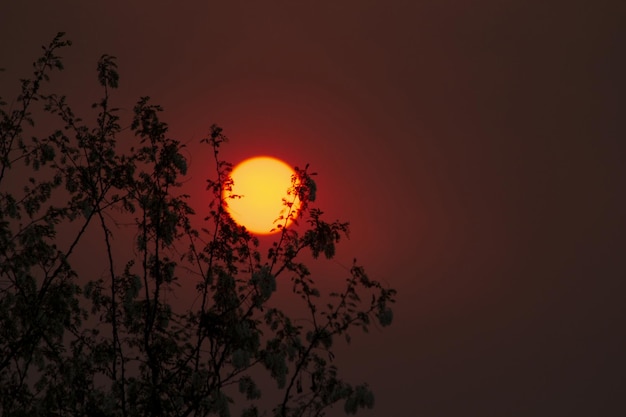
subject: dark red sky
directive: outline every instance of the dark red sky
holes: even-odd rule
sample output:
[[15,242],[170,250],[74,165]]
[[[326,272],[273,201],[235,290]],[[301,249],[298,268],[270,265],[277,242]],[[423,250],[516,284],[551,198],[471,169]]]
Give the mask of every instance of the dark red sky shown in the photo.
[[192,162],[189,186],[199,196],[211,168],[208,153],[196,143],[213,122],[220,124],[231,139],[224,155],[233,162],[258,153],[276,155],[294,166],[309,163],[319,173],[320,207],[330,215],[351,221],[353,238],[340,249],[339,261],[347,265],[355,255],[379,278],[399,290],[395,326],[357,340],[341,364],[349,379],[369,381],[376,393],[376,408],[362,416],[626,416],[623,397],[626,387],[626,284],[624,98],[626,94],[625,7],[621,1],[449,0],[401,1],[110,1],[102,2],[72,1],[11,1],[0,8],[0,66],[8,69],[0,75],[1,94],[8,98],[40,49],[58,30],[66,31],[75,45],[65,53],[67,70],[56,80],[55,89],[68,92],[70,102],[83,107],[98,98],[94,64],[103,52],[119,57],[121,88],[113,97],[129,113],[137,97],[148,94],[164,106],[173,135],[189,143]]

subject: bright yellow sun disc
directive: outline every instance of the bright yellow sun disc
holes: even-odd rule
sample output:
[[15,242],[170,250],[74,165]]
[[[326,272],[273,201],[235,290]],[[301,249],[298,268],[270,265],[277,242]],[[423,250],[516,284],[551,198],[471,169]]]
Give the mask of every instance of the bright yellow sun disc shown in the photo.
[[[292,177],[295,173],[291,167],[279,159],[264,156],[250,158],[240,163],[233,169],[231,176],[233,183],[232,190],[223,192],[227,206],[227,210],[235,222],[246,227],[249,231],[259,234],[269,234],[273,228],[276,233],[278,225],[288,226],[290,221],[285,225],[285,220],[276,221],[282,213],[283,217],[287,214],[283,200],[292,201],[294,197],[287,194],[292,185]],[[298,204],[293,204],[293,209],[297,210]],[[242,196],[239,198],[231,196]]]

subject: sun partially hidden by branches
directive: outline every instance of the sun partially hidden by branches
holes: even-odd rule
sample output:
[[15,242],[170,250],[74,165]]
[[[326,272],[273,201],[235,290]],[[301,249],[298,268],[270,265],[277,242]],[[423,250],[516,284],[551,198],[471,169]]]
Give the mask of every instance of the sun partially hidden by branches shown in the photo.
[[[136,138],[127,137],[116,108],[111,105],[110,92],[120,84],[115,57],[103,54],[97,65],[97,78],[104,95],[94,104],[95,120],[89,124],[74,113],[65,96],[43,91],[52,71],[64,69],[58,52],[71,44],[59,33],[34,64],[33,76],[21,81],[22,89],[12,109],[0,102],[0,413],[4,416],[229,416],[234,409],[242,416],[322,416],[327,408],[341,402],[347,414],[374,405],[374,397],[366,383],[354,386],[341,379],[334,361],[333,344],[338,336],[350,341],[350,332],[391,324],[395,291],[370,278],[356,261],[346,276],[344,290],[322,295],[301,255],[305,252],[333,259],[336,245],[348,234],[348,222],[326,222],[320,209],[313,207],[317,187],[307,166],[296,171],[289,194],[301,200],[299,215],[292,211],[289,198],[279,223],[280,233],[265,255],[260,252],[258,240],[228,216],[222,199],[223,191],[232,187],[231,164],[221,159],[220,150],[228,140],[215,124],[201,142],[211,150],[216,169],[214,178],[207,180],[207,192],[213,196],[201,229],[180,180],[188,169],[182,143],[168,136],[168,126],[161,119],[162,108],[143,96],[135,105],[130,130]],[[76,249],[88,243],[85,235],[98,230],[105,246],[91,264],[106,265],[106,273],[99,278],[77,273]],[[296,320],[272,302],[280,280],[291,280],[294,302],[303,301],[307,320]],[[195,280],[199,303],[185,309],[170,304],[168,297],[181,281]],[[115,246],[115,237],[129,235],[116,225],[123,220],[132,223],[135,250],[121,255]],[[55,115],[60,126],[35,126],[35,110]],[[262,399],[270,390],[278,401],[272,406]],[[258,384],[265,373],[275,382],[270,387]],[[117,146],[121,138],[135,146]],[[288,218],[297,222],[286,228]]]

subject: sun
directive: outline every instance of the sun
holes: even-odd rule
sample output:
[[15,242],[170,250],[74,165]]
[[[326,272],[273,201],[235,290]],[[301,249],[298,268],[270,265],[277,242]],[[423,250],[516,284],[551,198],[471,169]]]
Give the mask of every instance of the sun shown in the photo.
[[[285,224],[285,220],[275,221],[282,215],[286,215],[285,206],[282,200],[293,201],[294,197],[288,194],[288,190],[292,187],[292,176],[296,174],[293,169],[284,162],[276,158],[267,156],[258,156],[247,159],[235,166],[231,174],[233,185],[231,191],[225,190],[223,196],[227,206],[227,211],[236,223],[245,227],[250,231],[256,234],[269,234],[278,232],[278,225],[289,226],[291,219]],[[300,203],[297,199],[292,206],[292,212],[297,213]]]

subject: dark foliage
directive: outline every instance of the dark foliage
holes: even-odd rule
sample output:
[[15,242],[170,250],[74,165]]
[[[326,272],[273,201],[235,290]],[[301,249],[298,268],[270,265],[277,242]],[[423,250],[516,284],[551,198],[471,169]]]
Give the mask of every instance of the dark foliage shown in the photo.
[[[124,133],[117,109],[111,106],[109,94],[120,82],[114,57],[104,54],[97,65],[97,77],[104,95],[93,107],[98,114],[91,126],[74,113],[64,96],[43,92],[52,71],[64,69],[58,51],[71,44],[59,33],[35,63],[32,77],[21,81],[22,88],[13,110],[0,102],[0,413],[4,416],[229,416],[234,402],[242,416],[322,416],[328,407],[340,401],[348,414],[373,405],[373,396],[366,384],[353,386],[341,380],[333,362],[333,340],[374,324],[390,325],[395,292],[370,279],[356,262],[347,275],[343,291],[322,296],[302,259],[303,250],[332,259],[337,242],[348,233],[348,223],[324,221],[322,211],[311,206],[315,198],[315,184],[307,168],[296,170],[281,222],[291,218],[307,228],[303,233],[280,225],[276,241],[265,256],[260,253],[257,239],[229,218],[222,192],[232,186],[230,164],[220,159],[219,149],[227,139],[216,125],[201,142],[211,150],[216,166],[215,179],[207,180],[207,191],[214,196],[202,229],[193,228],[194,212],[180,182],[188,167],[181,142],[168,137],[168,126],[159,119],[162,109],[143,96],[135,106],[130,126],[136,145],[123,152],[117,142]],[[98,278],[78,276],[74,253],[94,227],[106,245],[98,261],[106,265],[106,274]],[[279,279],[291,280],[294,299],[303,301],[308,317],[299,321],[271,304]],[[179,312],[168,300],[180,280],[196,280],[199,304]],[[134,235],[134,253],[121,256],[115,249],[114,239],[120,232],[119,223],[128,219]],[[32,134],[37,108],[56,117],[62,125],[44,134]],[[264,406],[259,379],[265,371],[276,383],[262,390],[276,390],[281,399],[274,406]],[[297,216],[290,208],[297,197],[303,208]]]

